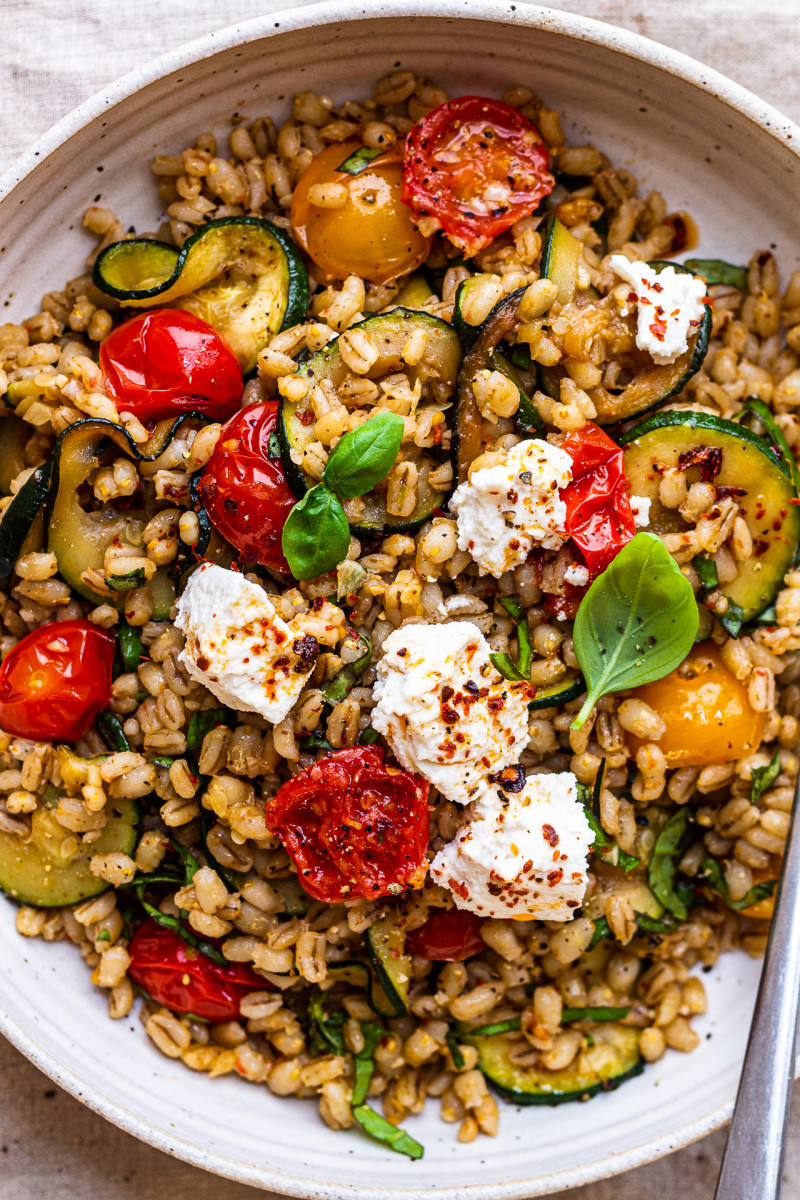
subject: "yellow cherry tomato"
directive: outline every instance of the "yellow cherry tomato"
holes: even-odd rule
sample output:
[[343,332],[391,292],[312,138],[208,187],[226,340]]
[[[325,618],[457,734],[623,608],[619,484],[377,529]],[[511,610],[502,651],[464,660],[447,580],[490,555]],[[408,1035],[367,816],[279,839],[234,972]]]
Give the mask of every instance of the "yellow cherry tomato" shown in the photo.
[[[663,678],[635,689],[633,693],[659,714],[666,724],[665,732],[658,744],[664,754],[669,767],[699,766],[736,760],[755,750],[760,743],[764,724],[764,715],[755,711],[749,703],[746,689],[727,668],[715,643],[709,640],[695,647],[679,667]],[[634,754],[646,740],[627,734],[629,748]]]
[[[377,284],[386,284],[419,266],[427,257],[431,241],[420,233],[413,221],[411,211],[401,200],[403,177],[402,154],[395,149],[383,153],[358,175],[350,175],[336,170],[347,157],[361,146],[356,140],[329,145],[314,158],[299,180],[292,199],[291,218],[296,238],[316,265],[333,278],[343,279],[352,273]],[[346,201],[334,207],[325,206],[326,195],[335,202],[342,197],[340,192],[330,190],[335,187],[347,191]]]

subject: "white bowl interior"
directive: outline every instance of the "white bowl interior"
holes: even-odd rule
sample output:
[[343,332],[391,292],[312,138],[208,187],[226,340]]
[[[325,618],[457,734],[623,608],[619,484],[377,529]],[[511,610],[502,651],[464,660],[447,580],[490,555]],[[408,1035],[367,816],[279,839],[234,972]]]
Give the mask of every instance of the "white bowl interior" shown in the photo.
[[[435,16],[433,2],[410,0],[402,5],[373,5],[368,19],[352,5],[349,21],[331,19],[348,7],[339,3],[250,23],[239,32],[240,43],[214,53],[234,38],[206,39],[202,61],[194,47],[170,57],[175,68],[161,79],[142,71],[143,88],[131,95],[127,84],[95,103],[89,123],[75,130],[1,201],[0,291],[10,320],[35,312],[42,294],[79,273],[91,241],[81,232],[81,213],[95,200],[141,230],[154,229],[160,215],[149,163],[155,153],[179,150],[209,126],[221,133],[228,114],[285,114],[292,92],[308,87],[341,98],[369,94],[375,79],[399,64],[429,74],[454,93],[500,94],[514,83],[527,83],[561,111],[571,140],[591,140],[666,196],[670,210],[687,209],[700,220],[700,254],[745,262],[756,248],[773,246],[786,272],[800,264],[795,222],[799,161],[789,147],[712,93],[727,90],[717,76],[703,89],[703,72],[677,56],[615,30],[544,10],[477,2],[444,5],[451,15]],[[298,1196],[333,1197],[514,1197],[538,1195],[622,1170],[684,1144],[722,1122],[733,1099],[760,967],[742,955],[729,956],[705,977],[710,1013],[694,1023],[704,1040],[689,1057],[673,1053],[619,1090],[583,1106],[502,1110],[500,1137],[462,1146],[434,1112],[408,1123],[427,1149],[423,1161],[412,1163],[355,1134],[333,1134],[321,1123],[312,1104],[281,1100],[237,1080],[198,1078],[152,1049],[135,1017],[112,1024],[75,951],[68,946],[21,941],[14,932],[12,905],[0,902],[0,1005],[3,1031],[36,1062],[92,1107],[153,1144],[209,1169]],[[688,76],[670,75],[660,61]],[[775,132],[789,139],[789,122]],[[321,11],[331,23],[315,25]]]

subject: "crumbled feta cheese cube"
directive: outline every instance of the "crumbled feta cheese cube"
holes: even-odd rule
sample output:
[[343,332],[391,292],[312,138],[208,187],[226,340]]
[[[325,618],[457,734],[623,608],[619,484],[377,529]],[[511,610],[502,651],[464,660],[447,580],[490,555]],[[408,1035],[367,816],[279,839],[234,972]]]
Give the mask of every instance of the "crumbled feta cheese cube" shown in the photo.
[[513,767],[503,773],[505,788],[495,776],[481,785],[459,835],[436,854],[430,869],[430,879],[452,890],[457,906],[487,917],[531,916],[541,920],[568,921],[582,902],[587,884],[587,855],[594,837],[577,795],[576,779],[572,773],[538,774],[524,779],[521,766],[516,781]]
[[385,736],[403,767],[424,777],[447,799],[467,805],[487,772],[496,772],[518,759],[528,740],[528,704],[533,694],[527,683],[504,681],[489,660],[490,647],[475,624],[464,621],[447,624],[412,624],[392,632],[384,643],[383,656],[378,663],[374,695],[377,703],[371,714],[373,727]]
[[646,263],[629,261],[624,255],[616,254],[610,257],[610,266],[616,274],[633,288],[637,305],[637,347],[649,354],[658,365],[670,364],[688,349],[689,332],[698,327],[705,313],[706,284],[700,277],[677,271],[670,265],[657,272]]
[[579,564],[573,563],[567,569],[564,576],[564,582],[571,584],[577,587],[584,587],[589,581],[589,571],[587,567]]
[[565,540],[566,507],[558,491],[567,486],[572,479],[572,458],[566,451],[543,440],[522,440],[510,449],[502,463],[474,471],[469,479],[458,487],[450,501],[450,508],[457,520],[459,549],[468,551],[478,565],[481,573],[499,578],[503,573],[523,563],[534,545],[557,550]]
[[296,632],[278,616],[266,592],[240,573],[205,562],[191,576],[177,604],[176,627],[185,634],[186,644],[178,657],[193,679],[203,684],[223,703],[236,710],[257,712],[273,723],[281,722],[295,704],[316,662],[318,646],[314,638]]
[[630,497],[630,504],[635,526],[639,528],[645,528],[649,526],[650,522],[650,510],[652,502],[650,498],[632,495]]

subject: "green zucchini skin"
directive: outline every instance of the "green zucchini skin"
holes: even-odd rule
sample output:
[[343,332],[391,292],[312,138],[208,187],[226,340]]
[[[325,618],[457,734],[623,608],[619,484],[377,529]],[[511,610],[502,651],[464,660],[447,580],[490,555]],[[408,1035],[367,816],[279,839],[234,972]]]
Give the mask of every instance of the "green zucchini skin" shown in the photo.
[[140,812],[138,802],[128,799],[109,802],[110,817],[98,840],[87,846],[79,842],[77,852],[69,859],[60,859],[57,850],[67,831],[55,823],[52,811],[59,799],[55,789],[48,801],[32,814],[32,834],[28,842],[10,833],[0,832],[0,889],[16,902],[44,907],[61,907],[75,904],[106,891],[110,884],[91,875],[89,864],[92,855],[116,852],[132,854],[137,843],[140,824]]
[[453,326],[458,334],[465,351],[469,350],[477,338],[481,329],[481,325],[472,325],[465,320],[463,313],[464,301],[472,290],[490,276],[486,274],[477,274],[461,281],[458,286],[455,294],[452,321]]
[[11,483],[28,465],[25,461],[24,454],[33,429],[28,423],[13,415],[0,418],[0,495],[6,496],[11,494]]
[[[98,256],[92,269],[92,280],[97,288],[129,307],[150,307],[156,304],[176,304],[209,322],[230,343],[246,374],[255,369],[258,353],[274,334],[305,319],[308,305],[308,276],[298,250],[286,233],[262,218],[253,216],[231,216],[208,222],[186,241],[180,251],[161,242],[138,239],[113,243]],[[134,286],[138,271],[142,286]]]
[[[365,378],[380,378],[392,371],[404,368],[412,379],[434,369],[444,395],[453,393],[462,352],[458,338],[451,325],[426,312],[399,307],[370,317],[350,328],[368,332],[379,349],[379,357]],[[391,516],[387,513],[383,495],[378,488],[362,498],[368,508],[363,516],[349,525],[356,535],[372,536],[398,532],[413,532],[429,519],[434,509],[447,503],[448,493],[436,491],[426,484],[430,463],[420,457],[417,509],[409,518]],[[292,401],[284,396],[280,405],[277,429],[283,463],[288,483],[299,499],[317,482],[306,476],[292,458],[292,451],[302,451],[313,439],[313,422],[307,425],[299,418],[308,408],[308,400]],[[315,382],[328,381],[335,389],[350,373],[340,354],[339,339],[335,339],[300,365],[297,375]],[[405,366],[402,359],[402,350],[412,330],[422,328],[429,336],[423,361],[417,366]]]
[[633,494],[651,498],[650,527],[658,535],[687,529],[677,512],[663,508],[657,496],[660,477],[653,464],[676,466],[681,453],[706,445],[723,451],[720,471],[712,481],[717,485],[746,489],[737,499],[759,553],[740,564],[737,579],[718,588],[722,594],[741,608],[743,622],[752,619],[770,605],[781,588],[786,572],[790,569],[800,537],[800,513],[794,503],[794,485],[783,464],[766,441],[747,428],[711,414],[681,410],[658,413],[620,436],[619,440],[624,449],[626,474]]
[[577,672],[569,672],[564,678],[551,685],[541,688],[537,688],[534,700],[529,703],[528,708],[532,711],[566,704],[582,695],[586,692],[586,685],[582,675]]
[[557,300],[562,305],[569,304],[574,300],[578,286],[578,266],[582,253],[582,244],[558,219],[554,213],[547,218],[543,234],[540,268],[540,277],[545,278],[556,284],[558,289]]
[[405,933],[396,922],[394,915],[390,913],[373,924],[366,932],[365,939],[370,960],[379,988],[373,988],[371,1001],[381,1015],[402,1017],[408,1010],[408,992],[411,976],[411,958],[405,952]]
[[[508,1102],[522,1106],[553,1105],[585,1100],[602,1091],[610,1091],[643,1072],[644,1062],[639,1047],[639,1030],[614,1023],[592,1026],[592,1038],[606,1052],[602,1059],[598,1056],[598,1067],[590,1067],[592,1050],[581,1052],[575,1064],[561,1071],[521,1067],[510,1061],[514,1039],[508,1033],[474,1037],[465,1032],[459,1035],[462,1042],[476,1046],[478,1050],[478,1066],[492,1087]],[[584,1060],[585,1070],[580,1066]]]
[[26,548],[32,550],[40,546],[44,539],[42,510],[51,484],[52,461],[48,461],[36,469],[12,500],[0,519],[0,583],[5,584],[12,574],[17,560]]

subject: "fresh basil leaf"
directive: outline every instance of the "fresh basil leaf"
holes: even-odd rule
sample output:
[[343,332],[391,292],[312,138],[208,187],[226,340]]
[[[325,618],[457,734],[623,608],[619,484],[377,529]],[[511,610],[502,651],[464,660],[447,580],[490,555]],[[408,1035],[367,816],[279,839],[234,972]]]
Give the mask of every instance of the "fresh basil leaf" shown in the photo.
[[692,560],[692,564],[700,580],[703,589],[711,590],[717,587],[719,582],[716,564],[713,559],[705,555],[701,554],[695,556]]
[[688,906],[684,896],[675,887],[676,860],[686,832],[689,814],[688,809],[684,807],[673,814],[658,834],[648,866],[648,884],[656,899],[676,917],[680,920],[685,920],[688,915]]
[[369,1135],[393,1150],[415,1160],[423,1157],[424,1147],[403,1130],[393,1125],[367,1105],[363,1104],[352,1108],[353,1116]]
[[620,1007],[590,1007],[563,1008],[562,1012],[562,1023],[584,1020],[591,1020],[597,1022],[606,1022],[623,1020],[630,1012],[630,1006]]
[[394,413],[385,412],[377,414],[355,429],[344,434],[330,455],[322,477],[329,490],[341,498],[351,498],[366,494],[390,472],[400,448],[405,424],[401,417]]
[[457,1071],[462,1071],[465,1065],[465,1060],[457,1034],[449,1030],[445,1037],[445,1043],[449,1050],[454,1066]]
[[354,1067],[355,1073],[351,1103],[354,1108],[364,1104],[375,1067],[374,1060],[375,1051],[382,1041],[386,1032],[383,1026],[374,1022],[360,1022],[361,1031],[364,1038],[364,1045],[361,1051],[354,1055]]
[[274,429],[269,435],[267,443],[267,456],[272,459],[281,457],[281,447],[280,440],[276,431]]
[[755,806],[763,793],[771,787],[781,772],[781,764],[780,751],[776,751],[774,756],[770,763],[765,767],[753,769],[751,776],[751,804]]
[[501,676],[505,679],[511,681],[524,681],[525,677],[513,662],[510,656],[506,653],[491,653],[489,657],[492,664]]
[[357,659],[347,663],[326,683],[319,689],[325,702],[331,705],[337,704],[347,696],[369,666],[372,654],[372,641],[366,634],[353,629],[348,631],[339,653],[349,644],[353,650],[360,653]]
[[719,623],[732,638],[738,638],[742,628],[744,620],[744,616],[742,608],[735,602],[728,598],[728,606],[725,613],[717,616]]
[[137,670],[142,658],[142,643],[139,629],[130,625],[124,620],[119,623],[117,633],[119,650],[123,665],[126,672],[133,672]]
[[107,745],[115,752],[127,752],[131,750],[131,746],[124,732],[122,724],[118,716],[106,709],[96,717],[95,722],[97,728]]
[[748,277],[748,268],[733,265],[721,260],[688,259],[683,265],[694,274],[703,276],[708,286],[723,284],[734,287],[742,291],[746,290]]
[[606,918],[603,916],[594,921],[594,930],[591,942],[588,949],[593,949],[603,939],[610,936],[610,927]]
[[205,735],[219,725],[224,724],[231,728],[235,726],[235,713],[227,707],[218,707],[213,709],[197,710],[191,713],[186,736],[187,752],[195,756],[199,755]]
[[385,148],[374,148],[363,146],[346,157],[343,161],[335,170],[339,172],[355,176],[366,170],[370,163],[381,154],[385,152]]
[[468,1037],[479,1036],[490,1036],[515,1031],[521,1029],[521,1019],[518,1017],[503,1021],[492,1023],[469,1030]]
[[350,543],[350,532],[347,518],[340,502],[326,484],[322,483],[314,487],[292,508],[284,525],[282,536],[282,548],[293,575],[300,580],[311,579],[333,569],[346,557]]
[[579,607],[573,632],[575,652],[588,687],[587,697],[571,728],[581,728],[599,698],[608,693],[634,687],[663,677],[676,667],[690,651],[698,629],[699,615],[692,587],[657,536],[641,531],[617,555],[606,570],[594,581]]

